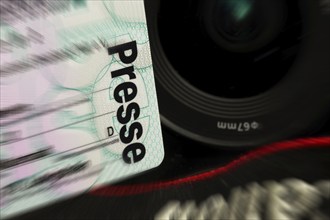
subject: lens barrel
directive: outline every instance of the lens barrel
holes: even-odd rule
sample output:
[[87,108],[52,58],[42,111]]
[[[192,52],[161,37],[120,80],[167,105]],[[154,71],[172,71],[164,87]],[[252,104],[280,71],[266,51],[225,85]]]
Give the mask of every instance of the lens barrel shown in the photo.
[[174,131],[191,139],[217,147],[237,148],[242,147],[253,147],[279,140],[310,134],[320,128],[330,116],[330,29],[329,14],[324,13],[316,1],[304,0],[213,0],[207,1],[185,0],[181,1],[147,0],[145,2],[160,111],[163,123]]

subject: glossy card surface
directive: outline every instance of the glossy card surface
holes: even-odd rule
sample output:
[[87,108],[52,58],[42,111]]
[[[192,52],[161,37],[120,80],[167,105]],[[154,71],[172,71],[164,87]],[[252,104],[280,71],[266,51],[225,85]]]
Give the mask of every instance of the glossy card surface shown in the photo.
[[158,166],[164,157],[163,145],[149,43],[148,34],[143,1],[82,0],[8,1],[1,1],[1,121],[1,162],[0,166],[1,184],[0,217],[7,217],[46,205],[54,202],[124,178]]

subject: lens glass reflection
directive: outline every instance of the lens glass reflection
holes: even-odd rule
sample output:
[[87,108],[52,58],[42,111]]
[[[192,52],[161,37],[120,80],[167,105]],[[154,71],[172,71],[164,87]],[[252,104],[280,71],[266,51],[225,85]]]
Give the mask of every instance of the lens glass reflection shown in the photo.
[[288,72],[298,54],[303,33],[302,24],[298,0],[200,0],[190,0],[174,1],[162,0],[158,19],[159,37],[165,53],[169,61],[177,72],[193,86],[205,92],[216,96],[230,98],[241,98],[255,96],[268,90],[281,80]]

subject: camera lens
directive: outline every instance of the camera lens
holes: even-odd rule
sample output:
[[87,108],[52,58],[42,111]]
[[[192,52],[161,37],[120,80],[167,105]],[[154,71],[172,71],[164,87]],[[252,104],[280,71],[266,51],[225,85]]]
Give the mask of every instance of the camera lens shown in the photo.
[[217,147],[235,148],[240,147],[255,147],[278,140],[309,134],[319,128],[329,118],[330,108],[330,53],[329,49],[330,41],[329,16],[317,1],[307,0],[184,0],[177,1],[163,0],[145,0],[147,18],[160,113],[163,124],[180,134],[191,139]]
[[[205,92],[216,96],[228,98],[243,98],[257,95],[269,89],[283,78],[292,64],[298,52],[302,34],[301,21],[296,1],[283,2],[282,0],[222,0],[196,1],[186,0],[175,3],[175,11],[171,1],[161,1],[159,20],[160,41],[169,60],[180,75],[195,87]],[[203,72],[203,77],[192,73],[196,71]]]

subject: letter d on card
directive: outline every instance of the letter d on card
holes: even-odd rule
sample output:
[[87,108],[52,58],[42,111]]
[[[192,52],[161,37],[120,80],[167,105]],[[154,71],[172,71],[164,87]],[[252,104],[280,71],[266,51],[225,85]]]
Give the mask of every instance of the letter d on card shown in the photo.
[[164,153],[149,42],[143,1],[122,1],[114,0],[86,1],[64,1],[60,4],[52,0],[43,0],[47,2],[41,12],[37,10],[38,1],[29,1],[30,7],[24,7],[16,1],[6,1],[0,6],[2,12],[10,8],[22,14],[28,14],[32,16],[15,16],[9,13],[3,13],[1,25],[1,90],[0,173],[1,177],[0,218],[11,217],[102,186],[158,166],[163,161]]

